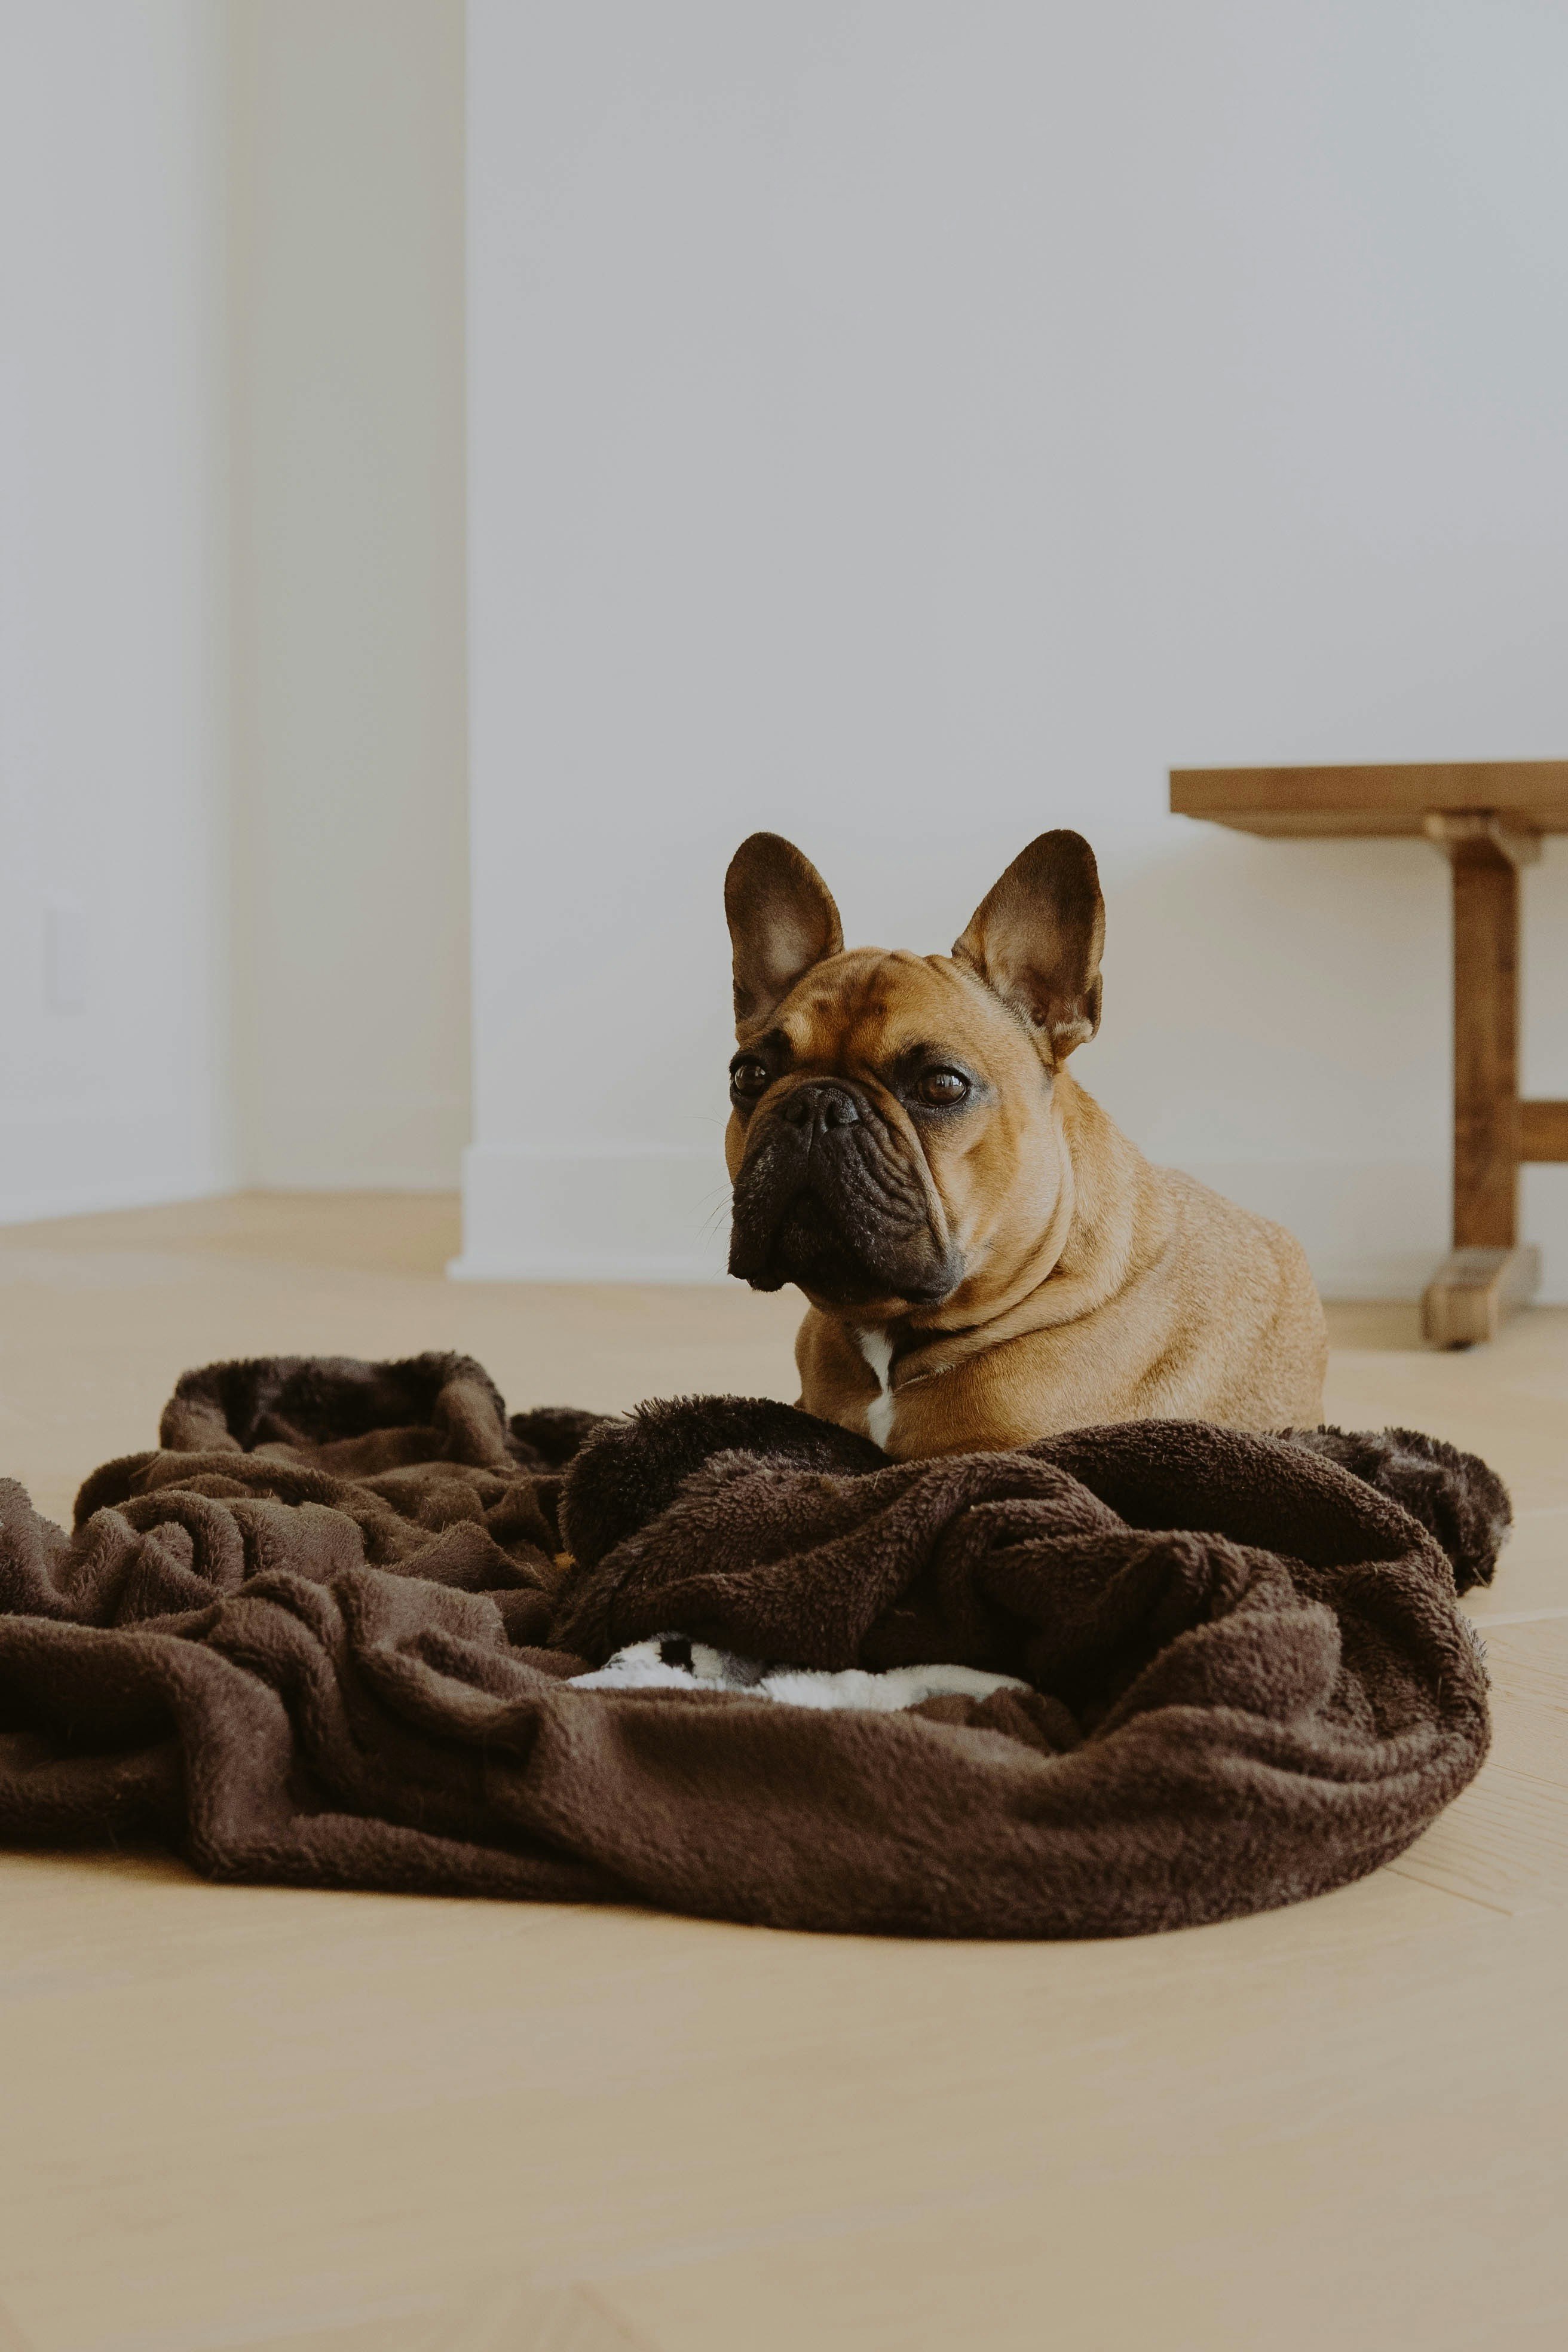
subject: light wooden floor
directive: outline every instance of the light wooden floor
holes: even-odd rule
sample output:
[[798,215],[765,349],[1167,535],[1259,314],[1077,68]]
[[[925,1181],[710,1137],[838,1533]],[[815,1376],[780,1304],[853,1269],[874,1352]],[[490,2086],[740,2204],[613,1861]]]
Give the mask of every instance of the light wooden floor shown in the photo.
[[[243,2345],[330,2352],[1500,2352],[1568,2339],[1568,1310],[1527,1315],[1489,1352],[1427,1355],[1405,1308],[1340,1309],[1329,1408],[1346,1425],[1416,1424],[1482,1450],[1513,1483],[1521,1525],[1494,1592],[1480,1599],[1496,1683],[1498,1747],[1479,1782],[1399,1864],[1359,1886],[1285,1913],[1157,1939],[1078,1947],[923,1945],[772,1934],[652,1915],[206,1886],[161,1855],[0,1856],[0,2352],[194,2352]],[[445,1199],[247,1198],[0,1232],[0,1462],[58,1514],[98,1459],[153,1443],[157,1409],[183,1366],[232,1353],[467,1349],[489,1364],[513,1405],[556,1399],[616,1408],[646,1394],[709,1388],[792,1395],[792,1305],[736,1291],[456,1286],[440,1278],[458,1235]]]

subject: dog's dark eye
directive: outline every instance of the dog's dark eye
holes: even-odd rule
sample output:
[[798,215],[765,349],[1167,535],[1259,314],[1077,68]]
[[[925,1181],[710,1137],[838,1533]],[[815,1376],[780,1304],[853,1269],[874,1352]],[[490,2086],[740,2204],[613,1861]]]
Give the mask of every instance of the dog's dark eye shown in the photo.
[[934,1107],[950,1107],[964,1100],[971,1091],[970,1082],[958,1072],[951,1069],[936,1069],[925,1073],[917,1083],[914,1092],[921,1101]]
[[732,1092],[738,1097],[749,1100],[757,1098],[766,1090],[771,1082],[770,1074],[765,1065],[756,1057],[741,1057],[731,1066],[730,1078]]

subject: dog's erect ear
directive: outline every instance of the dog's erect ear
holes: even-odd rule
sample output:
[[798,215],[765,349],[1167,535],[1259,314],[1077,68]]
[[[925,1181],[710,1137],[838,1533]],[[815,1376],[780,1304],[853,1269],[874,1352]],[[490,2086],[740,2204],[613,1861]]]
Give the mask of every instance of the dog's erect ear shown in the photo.
[[732,943],[735,1020],[739,1028],[765,1019],[805,973],[816,963],[843,950],[843,936],[837,908],[816,869],[795,845],[777,835],[759,831],[742,843],[731,860],[725,877],[725,909]]
[[1104,930],[1103,903],[1094,854],[1077,832],[1058,829],[1037,837],[1011,865],[981,904],[952,950],[954,959],[971,968],[1005,1003],[1028,1021],[1052,1062],[1058,1062],[1097,1033],[1101,1002],[1100,960]]

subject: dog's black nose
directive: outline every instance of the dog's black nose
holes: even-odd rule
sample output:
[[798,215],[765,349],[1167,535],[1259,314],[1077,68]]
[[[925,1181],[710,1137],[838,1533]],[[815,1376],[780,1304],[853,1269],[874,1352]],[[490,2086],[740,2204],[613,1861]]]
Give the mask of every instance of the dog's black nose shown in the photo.
[[811,1081],[795,1089],[782,1107],[780,1116],[792,1126],[824,1130],[841,1129],[858,1122],[861,1114],[848,1088],[830,1081]]

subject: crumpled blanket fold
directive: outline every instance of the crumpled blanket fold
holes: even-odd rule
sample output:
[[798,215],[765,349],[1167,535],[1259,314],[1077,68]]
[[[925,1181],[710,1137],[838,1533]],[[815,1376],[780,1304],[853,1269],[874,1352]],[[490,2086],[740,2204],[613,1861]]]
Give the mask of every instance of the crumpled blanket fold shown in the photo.
[[[53,1846],[153,1836],[213,1878],[653,1905],[718,1917],[815,1930],[1013,1937],[1122,1936],[1284,1905],[1358,1877],[1404,1851],[1480,1768],[1489,1740],[1484,1665],[1455,1594],[1489,1578],[1508,1520],[1507,1495],[1484,1464],[1410,1432],[1258,1435],[1159,1421],[1071,1433],[1021,1451],[893,1465],[867,1441],[769,1401],[693,1398],[615,1420],[563,1408],[510,1416],[483,1369],[458,1356],[390,1363],[285,1358],[207,1367],[181,1380],[153,1450],[106,1465],[85,1482],[69,1536],[0,1482],[0,1837]],[[619,1653],[672,1639],[788,1675],[879,1676],[952,1669],[948,1685],[908,1706],[822,1706],[721,1682],[574,1686]]]

